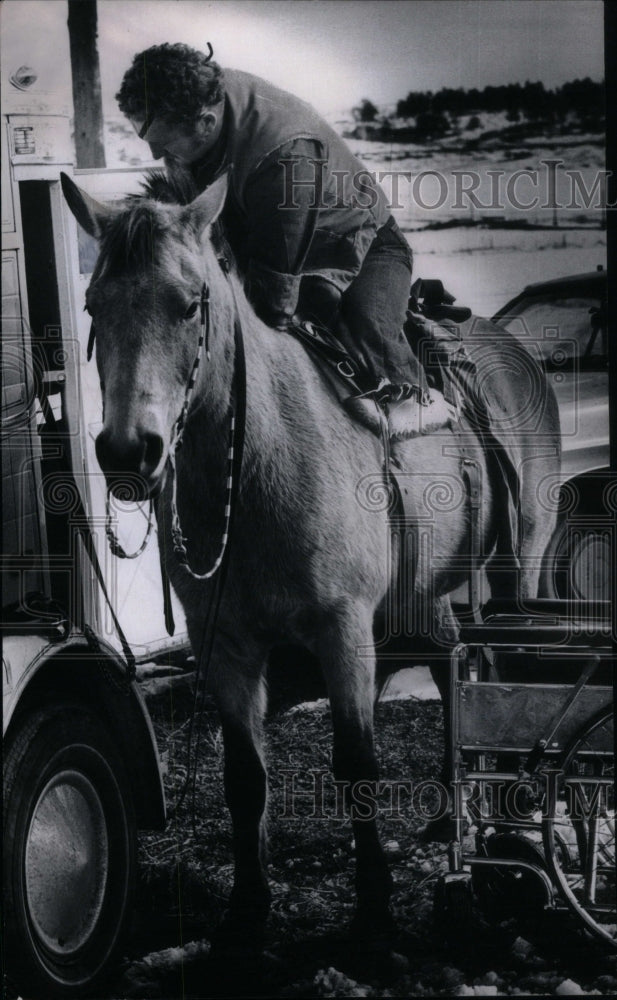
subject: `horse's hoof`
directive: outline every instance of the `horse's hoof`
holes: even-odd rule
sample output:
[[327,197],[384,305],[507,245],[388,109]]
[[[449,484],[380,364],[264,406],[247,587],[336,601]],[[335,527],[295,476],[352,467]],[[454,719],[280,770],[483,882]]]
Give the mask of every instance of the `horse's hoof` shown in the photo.
[[212,935],[211,940],[212,951],[218,955],[223,954],[240,958],[259,955],[264,951],[266,940],[266,915],[257,916],[251,912],[238,912],[230,911],[223,919],[221,923]]
[[369,915],[357,914],[352,923],[352,952],[363,977],[369,980],[376,978],[388,982],[396,980],[408,971],[409,961],[395,949],[400,936],[389,912],[386,916],[380,915],[379,921],[369,918]]
[[368,911],[359,910],[353,917],[350,928],[351,937],[355,945],[364,951],[374,955],[389,953],[395,934],[395,926],[394,921],[389,911],[376,914],[374,910]]
[[[245,940],[238,936],[241,933],[238,928],[224,922],[212,936],[211,949],[205,974],[208,984],[208,991],[204,996],[221,998],[254,997],[268,997],[272,995],[272,989],[269,984],[272,962],[268,960],[268,956],[258,944],[255,935]],[[195,995],[202,996],[202,992],[195,990]]]

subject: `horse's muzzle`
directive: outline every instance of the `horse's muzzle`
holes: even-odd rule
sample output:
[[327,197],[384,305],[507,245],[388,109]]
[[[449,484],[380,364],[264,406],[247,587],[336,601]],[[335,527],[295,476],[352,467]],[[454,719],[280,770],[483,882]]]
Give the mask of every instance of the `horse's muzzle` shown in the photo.
[[96,440],[96,453],[99,464],[105,475],[108,488],[117,498],[127,502],[140,501],[158,495],[164,483],[165,475],[165,445],[162,437],[156,433],[147,431],[138,431],[133,434],[115,435],[111,429],[105,427]]

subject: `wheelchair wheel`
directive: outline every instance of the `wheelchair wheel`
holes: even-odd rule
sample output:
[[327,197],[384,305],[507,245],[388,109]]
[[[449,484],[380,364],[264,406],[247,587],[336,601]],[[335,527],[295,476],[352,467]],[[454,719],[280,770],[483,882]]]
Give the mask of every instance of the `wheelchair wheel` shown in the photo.
[[617,950],[617,922],[615,848],[615,813],[613,709],[611,705],[600,713],[578,733],[560,760],[560,772],[547,778],[547,792],[542,826],[544,846],[549,869],[563,899],[589,932]]

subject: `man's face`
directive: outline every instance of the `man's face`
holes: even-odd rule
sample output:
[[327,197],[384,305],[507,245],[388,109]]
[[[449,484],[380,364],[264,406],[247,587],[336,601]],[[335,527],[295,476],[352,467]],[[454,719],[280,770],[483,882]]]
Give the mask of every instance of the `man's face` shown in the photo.
[[213,146],[217,137],[217,116],[211,111],[200,117],[196,122],[171,123],[155,116],[150,123],[136,118],[130,120],[138,135],[149,143],[153,159],[159,159],[164,156],[186,165],[192,164],[203,157]]

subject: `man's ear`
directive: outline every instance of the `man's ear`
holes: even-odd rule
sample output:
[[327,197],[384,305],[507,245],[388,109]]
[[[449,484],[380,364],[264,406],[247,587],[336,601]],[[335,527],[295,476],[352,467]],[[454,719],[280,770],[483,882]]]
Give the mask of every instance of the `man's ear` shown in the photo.
[[211,225],[218,217],[224,206],[228,188],[228,171],[222,174],[185,208],[181,212],[181,221],[190,226],[198,237],[202,235],[207,226]]
[[60,176],[63,194],[71,211],[84,230],[93,237],[100,239],[102,231],[102,223],[115,215],[117,210],[111,206],[98,202],[75,184],[65,173],[61,172]]
[[212,135],[216,130],[221,112],[217,106],[204,106],[197,120],[196,127],[197,134],[204,139]]

